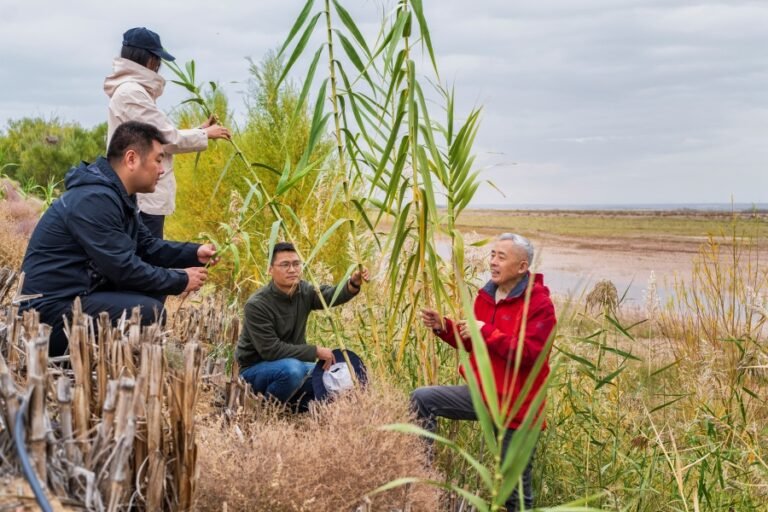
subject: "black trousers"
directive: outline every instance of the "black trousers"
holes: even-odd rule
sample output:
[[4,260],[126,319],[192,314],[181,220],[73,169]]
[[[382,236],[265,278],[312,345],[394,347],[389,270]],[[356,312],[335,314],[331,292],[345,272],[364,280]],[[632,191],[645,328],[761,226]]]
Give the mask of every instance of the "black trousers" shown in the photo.
[[[83,312],[96,318],[103,310],[109,313],[110,319],[113,323],[119,320],[125,310],[130,317],[132,309],[137,306],[141,307],[141,325],[148,325],[157,321],[164,321],[164,296],[150,296],[136,292],[124,291],[106,291],[94,293],[80,297],[82,306]],[[36,307],[41,321],[51,326],[52,330],[49,343],[49,354],[51,358],[63,355],[68,347],[68,341],[63,329],[64,323],[63,318],[64,314],[71,321],[73,299],[59,301]]]
[[164,224],[165,216],[163,215],[154,215],[143,212],[140,212],[141,219],[146,227],[147,227],[154,237],[161,239],[163,239]]
[[[411,404],[424,428],[432,432],[436,431],[437,423],[435,418],[440,417],[457,420],[467,420],[476,421],[477,417],[474,410],[468,386],[431,386],[418,388],[411,393]],[[533,452],[522,475],[524,510],[533,508],[533,497],[532,474]],[[506,501],[505,506],[508,512],[516,512],[520,510],[520,502],[517,485],[514,491]],[[507,429],[502,442],[502,459],[504,458],[515,431],[514,429]]]

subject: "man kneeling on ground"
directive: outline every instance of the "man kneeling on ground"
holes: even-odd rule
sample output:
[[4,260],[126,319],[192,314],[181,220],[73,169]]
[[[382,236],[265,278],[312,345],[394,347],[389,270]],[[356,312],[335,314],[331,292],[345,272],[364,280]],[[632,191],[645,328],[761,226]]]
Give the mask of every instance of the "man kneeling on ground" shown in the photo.
[[[522,399],[522,405],[516,414],[509,419],[507,431],[503,437],[502,450],[504,455],[515,431],[523,423],[531,402],[549,375],[548,352],[543,354],[556,322],[554,307],[541,274],[530,274],[529,266],[533,259],[533,247],[527,239],[518,235],[506,233],[499,236],[492,249],[490,262],[491,278],[478,293],[474,306],[476,322],[487,348],[497,389],[499,407],[503,410],[513,405],[519,397],[537,359],[544,356],[545,361],[538,374],[533,376],[533,386]],[[477,420],[468,385],[455,386],[434,386],[418,388],[411,395],[412,404],[423,426],[432,432],[436,431],[436,418],[441,417],[459,420]],[[425,309],[422,313],[423,323],[442,339],[457,349],[460,341],[469,352],[472,348],[469,326],[466,321],[454,322],[439,315],[437,311]],[[532,454],[523,475],[523,500],[525,509],[532,508],[533,496],[531,477]],[[505,502],[508,511],[519,511],[519,500],[517,489]],[[470,353],[471,366],[478,378],[477,365],[474,354]],[[526,290],[531,287],[525,322],[522,317],[526,310]],[[515,372],[516,358],[520,355],[520,369]],[[525,325],[525,335],[520,339],[521,325]]]
[[141,220],[136,202],[136,193],[152,193],[162,173],[165,138],[153,125],[137,122],[126,122],[115,129],[105,158],[101,157],[93,164],[83,163],[69,171],[65,178],[66,191],[43,215],[32,234],[22,265],[25,275],[22,294],[40,296],[27,302],[21,309],[37,309],[41,321],[53,326],[48,350],[52,356],[62,355],[69,344],[63,330],[63,315],[71,313],[73,300],[80,296],[83,312],[94,316],[106,310],[114,323],[124,312],[140,305],[143,324],[150,324],[163,311],[165,295],[198,290],[207,279],[206,263],[215,263],[215,246],[172,242],[153,237]]
[[324,309],[320,294],[328,306],[338,306],[350,300],[359,293],[363,281],[368,281],[368,270],[355,271],[337,293],[337,287],[322,285],[319,290],[301,279],[302,263],[293,245],[285,242],[275,244],[269,269],[271,281],[251,295],[244,307],[242,329],[235,353],[240,368],[240,375],[255,391],[286,404],[296,393],[314,367],[316,359],[322,360],[324,369],[328,370],[334,362],[334,356],[330,348],[307,344],[305,337],[307,321],[311,310]]

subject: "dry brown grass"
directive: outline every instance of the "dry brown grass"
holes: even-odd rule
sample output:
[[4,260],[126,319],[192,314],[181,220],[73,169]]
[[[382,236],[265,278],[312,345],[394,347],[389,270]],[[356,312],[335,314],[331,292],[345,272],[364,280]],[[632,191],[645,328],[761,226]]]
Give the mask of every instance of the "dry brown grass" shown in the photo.
[[435,474],[424,467],[424,443],[415,436],[379,430],[380,426],[410,420],[406,396],[387,385],[378,384],[363,392],[352,393],[331,404],[320,405],[304,416],[285,416],[267,408],[259,410],[256,418],[247,421],[241,418],[237,426],[208,425],[199,429],[199,461],[198,510],[222,510],[226,501],[228,510],[316,511],[391,510],[438,511],[439,491],[425,485],[403,487],[371,497],[365,494],[390,481],[405,476],[436,478]]
[[20,268],[25,253],[28,240],[36,224],[40,214],[40,208],[39,201],[25,198],[19,193],[9,180],[0,180],[0,266],[5,266],[16,269]]

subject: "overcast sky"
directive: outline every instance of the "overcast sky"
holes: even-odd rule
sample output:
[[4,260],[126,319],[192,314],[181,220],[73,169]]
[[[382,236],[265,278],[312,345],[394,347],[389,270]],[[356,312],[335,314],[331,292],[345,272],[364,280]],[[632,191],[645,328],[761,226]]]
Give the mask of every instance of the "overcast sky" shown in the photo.
[[[506,198],[490,187],[482,187],[474,204],[514,204],[690,203],[713,202],[768,202],[768,56],[768,1],[643,0],[423,0],[443,81],[454,83],[461,112],[482,104],[484,116],[475,149],[486,176],[505,192]],[[0,0],[0,128],[9,120],[26,116],[57,117],[89,126],[105,120],[107,100],[101,87],[119,50],[123,31],[134,26],[147,26],[160,34],[165,47],[181,61],[196,59],[199,78],[222,82],[235,110],[244,111],[242,96],[248,76],[247,56],[258,62],[266,51],[281,44],[303,4],[303,0],[133,1],[120,8],[118,2],[78,1]],[[344,0],[366,33],[378,27],[382,0]],[[184,92],[171,84],[158,103],[168,111],[184,99]]]

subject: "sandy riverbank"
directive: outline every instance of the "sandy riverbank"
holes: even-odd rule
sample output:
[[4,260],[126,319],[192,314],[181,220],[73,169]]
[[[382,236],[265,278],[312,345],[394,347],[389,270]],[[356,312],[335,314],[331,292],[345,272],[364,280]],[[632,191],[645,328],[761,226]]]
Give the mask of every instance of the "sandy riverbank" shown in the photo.
[[[694,258],[701,242],[671,237],[660,239],[636,238],[583,238],[571,236],[557,236],[531,235],[531,239],[537,251],[536,262],[538,270],[544,274],[546,282],[553,292],[559,295],[577,295],[590,288],[599,280],[608,279],[616,285],[620,294],[627,290],[627,302],[637,304],[641,302],[652,271],[662,295],[667,296],[670,292],[676,276],[685,280],[690,275]],[[486,234],[470,231],[465,234],[469,240],[485,238]]]
[[[598,280],[609,279],[616,285],[620,294],[627,291],[627,303],[641,304],[651,273],[655,274],[661,297],[670,297],[675,279],[689,280],[694,260],[708,235],[727,232],[733,217],[727,213],[697,212],[663,212],[531,211],[468,210],[462,214],[457,226],[470,242],[490,237],[504,231],[514,231],[529,237],[537,249],[537,267],[554,293],[561,295],[578,295],[592,287]],[[755,219],[747,215],[739,217],[743,220],[754,220],[764,223],[766,217],[762,214]]]

